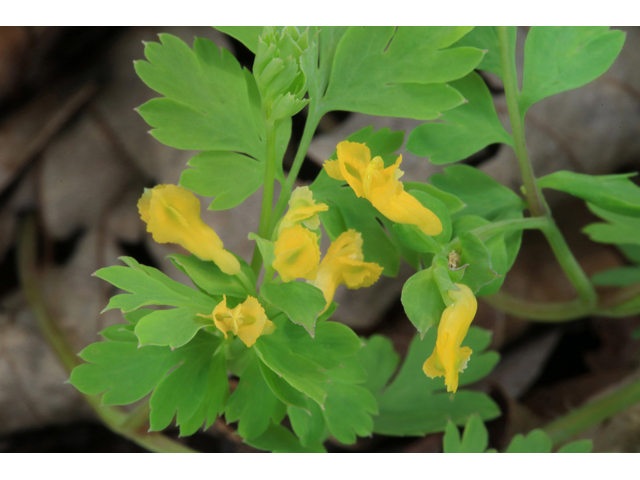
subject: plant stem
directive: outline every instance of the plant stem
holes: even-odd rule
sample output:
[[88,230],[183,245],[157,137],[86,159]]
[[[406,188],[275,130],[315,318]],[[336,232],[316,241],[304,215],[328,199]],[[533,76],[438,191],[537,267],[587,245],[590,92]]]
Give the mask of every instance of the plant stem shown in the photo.
[[518,98],[517,76],[512,61],[508,35],[508,27],[503,26],[498,28],[501,61],[504,85],[510,122],[514,141],[514,149],[521,169],[525,192],[530,211],[533,216],[543,216],[548,213],[541,196],[527,151],[522,118],[519,111]]
[[[541,218],[530,218],[512,219],[504,220],[486,225],[469,231],[476,235],[482,240],[490,238],[497,235],[519,230],[532,229],[543,229],[548,225],[549,221],[545,216]],[[454,237],[444,248],[446,254],[452,250],[460,248],[460,244],[459,237]]]
[[[50,314],[38,282],[38,272],[36,266],[36,226],[34,217],[27,217],[20,229],[18,252],[18,263],[21,286],[29,305],[35,316],[39,329],[68,373],[81,363],[64,334]],[[159,433],[149,433],[139,429],[148,422],[148,403],[140,406],[129,415],[116,407],[100,406],[100,401],[98,397],[81,394],[104,424],[111,430],[127,438],[150,451],[159,452],[195,452],[195,451]]]
[[564,302],[535,302],[519,299],[503,291],[500,291],[483,299],[486,303],[508,314],[516,316],[520,318],[552,323],[561,322],[582,318],[591,312],[580,299]]
[[528,155],[524,133],[523,119],[519,111],[517,77],[510,47],[508,27],[498,27],[501,61],[504,85],[516,156],[520,166],[526,197],[531,215],[535,217],[547,217],[548,223],[542,230],[564,272],[576,290],[586,309],[593,309],[597,302],[597,295],[594,288],[572,253],[560,231],[553,220],[543,196],[537,185],[531,162]]
[[[275,177],[276,157],[276,134],[277,126],[268,124],[267,127],[265,175],[264,179],[263,194],[261,212],[258,230],[258,235],[263,238],[268,238],[270,232],[273,207],[273,198]],[[257,277],[260,270],[262,262],[262,258],[256,242],[251,263],[251,267]]]
[[640,402],[640,380],[635,380],[634,382],[598,399],[580,407],[563,417],[549,424],[543,429],[551,438],[554,445],[562,444],[581,432],[604,421],[619,412],[639,402]]
[[[279,218],[283,215],[291,195],[292,189],[305,158],[312,139],[320,120],[325,113],[317,109],[317,103],[315,95],[310,101],[308,114],[302,137],[291,168],[289,173],[282,187],[280,195],[274,211],[274,218]],[[275,224],[273,224],[269,232],[269,236],[271,234]]]

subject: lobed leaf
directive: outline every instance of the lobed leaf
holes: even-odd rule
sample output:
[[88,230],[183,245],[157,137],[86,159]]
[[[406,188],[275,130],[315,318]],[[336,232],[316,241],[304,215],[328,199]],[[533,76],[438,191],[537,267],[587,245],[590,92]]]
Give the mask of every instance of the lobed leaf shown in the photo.
[[263,298],[273,306],[284,312],[293,323],[304,326],[313,339],[315,335],[315,328],[317,319],[320,313],[324,309],[326,302],[324,295],[320,289],[308,283],[294,281],[292,282],[276,284],[272,283],[264,283],[261,288],[260,293]]
[[483,79],[477,74],[472,72],[462,79],[451,83],[452,87],[459,91],[466,98],[464,104],[443,113],[439,122],[428,123],[420,125],[414,129],[408,137],[407,150],[419,156],[428,156],[431,162],[438,165],[452,163],[468,157],[489,145],[496,143],[503,143],[514,146],[511,137],[504,128],[497,115],[490,92]]

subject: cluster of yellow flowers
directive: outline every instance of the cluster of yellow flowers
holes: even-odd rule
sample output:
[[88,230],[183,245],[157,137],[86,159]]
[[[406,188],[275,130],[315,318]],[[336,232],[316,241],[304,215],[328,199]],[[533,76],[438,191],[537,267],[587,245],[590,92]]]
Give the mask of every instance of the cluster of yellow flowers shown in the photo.
[[[383,270],[378,264],[364,261],[362,235],[354,230],[345,231],[331,244],[322,260],[319,245],[320,212],[328,210],[327,204],[317,204],[309,187],[300,187],[293,192],[287,212],[279,224],[272,265],[284,283],[303,278],[322,291],[326,301],[325,311],[330,305],[340,284],[355,289],[369,286],[377,281]],[[357,196],[367,199],[382,214],[393,222],[416,225],[426,235],[438,235],[442,230],[442,223],[438,217],[407,192],[399,179],[404,173],[398,168],[402,160],[400,155],[395,164],[385,168],[381,157],[372,158],[367,145],[345,141],[337,146],[337,160],[327,160],[324,166],[330,177],[347,182]],[[234,255],[225,249],[218,235],[200,218],[200,202],[189,190],[173,185],[160,185],[145,191],[137,205],[142,219],[147,223],[147,229],[158,243],[177,243],[201,259],[214,262],[226,275],[237,275],[240,271],[240,263]],[[432,355],[425,362],[423,368],[426,375],[432,378],[444,376],[448,391],[455,392],[458,385],[458,375],[465,367],[472,351],[461,344],[476,313],[477,303],[472,291],[464,284],[456,284],[457,289],[448,292],[453,304],[443,311],[439,326],[436,346]],[[256,298],[249,296],[245,301],[232,309],[228,308],[226,297],[216,306],[211,315],[205,316],[226,336],[230,332],[237,336],[250,348],[259,336],[271,334],[275,329],[275,324],[268,319],[264,309]]]

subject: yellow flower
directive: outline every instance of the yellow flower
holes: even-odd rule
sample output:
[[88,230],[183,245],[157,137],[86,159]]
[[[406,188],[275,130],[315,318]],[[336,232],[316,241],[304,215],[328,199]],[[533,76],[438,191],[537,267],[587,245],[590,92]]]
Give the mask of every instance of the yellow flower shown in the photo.
[[227,333],[230,332],[237,336],[245,343],[247,347],[251,347],[260,335],[268,335],[274,332],[276,325],[267,318],[265,311],[256,298],[249,296],[243,303],[239,304],[233,309],[229,309],[226,304],[226,296],[224,296],[222,301],[215,307],[211,315],[206,315],[198,314],[199,316],[212,319],[217,328],[221,330],[227,339]]
[[364,262],[364,257],[362,251],[362,235],[354,230],[345,231],[332,243],[319,267],[316,279],[310,283],[322,290],[327,303],[323,312],[328,308],[332,301],[338,285],[343,284],[352,289],[370,286],[377,281],[383,270],[378,264],[370,262]]
[[147,231],[152,233],[154,240],[159,243],[172,243],[179,244],[202,260],[213,261],[225,274],[234,275],[240,272],[240,264],[233,254],[223,248],[223,243],[213,229],[204,223],[200,217],[200,202],[191,191],[175,185],[157,185],[152,189],[146,189],[138,203],[138,207],[142,220],[147,223]]
[[337,160],[329,160],[325,162],[324,167],[330,177],[340,180],[347,181],[357,196],[367,198],[377,210],[390,220],[397,223],[415,225],[424,233],[431,236],[440,234],[442,230],[442,224],[438,217],[430,210],[423,206],[415,197],[404,191],[403,183],[398,180],[404,173],[398,168],[402,160],[401,154],[394,165],[386,168],[381,157],[375,157],[372,161],[370,150],[366,145],[347,141],[343,141],[337,145]]
[[465,368],[472,352],[469,347],[459,347],[466,335],[477,310],[477,301],[471,290],[464,284],[455,284],[459,289],[458,291],[452,290],[447,291],[454,303],[443,311],[437,333],[436,345],[432,355],[424,362],[423,371],[428,377],[433,378],[444,376],[448,392],[456,392],[458,385],[458,376]]
[[318,236],[298,223],[294,226],[285,228],[280,232],[278,239],[275,243],[275,248],[274,252],[275,256],[272,266],[280,275],[284,282],[288,282],[300,278],[311,280],[315,279],[318,266],[320,259],[320,250],[318,244]]
[[320,225],[319,212],[325,211],[329,208],[326,204],[322,203],[316,205],[313,195],[310,189],[306,186],[296,188],[293,193],[289,202],[289,209],[281,221],[278,232],[280,232],[285,228],[291,227],[298,224],[302,224],[306,227],[312,230],[318,229]]

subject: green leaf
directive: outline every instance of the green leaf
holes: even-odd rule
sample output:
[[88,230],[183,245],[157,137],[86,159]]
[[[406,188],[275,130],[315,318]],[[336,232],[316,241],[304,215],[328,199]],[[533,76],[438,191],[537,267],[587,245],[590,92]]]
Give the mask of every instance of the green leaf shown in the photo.
[[249,232],[248,239],[256,241],[256,245],[257,244],[263,259],[263,262],[266,267],[270,267],[275,259],[275,243],[271,241],[264,239],[260,237],[254,232]]
[[442,313],[446,307],[437,284],[432,267],[419,271],[407,280],[402,289],[401,301],[405,311],[409,319],[419,332],[422,338],[430,327],[439,324]]
[[525,205],[521,197],[485,173],[476,168],[466,165],[454,165],[445,168],[443,173],[430,176],[431,183],[436,187],[460,198],[467,205],[459,214],[480,216],[492,221],[495,216],[506,210],[523,210]]
[[196,310],[184,307],[166,310],[157,310],[141,319],[135,327],[135,333],[139,340],[141,346],[147,345],[168,346],[172,348],[177,348],[184,345],[194,338],[198,331],[208,325],[213,325],[210,319],[199,317]]
[[234,152],[224,151],[207,151],[199,154],[189,160],[188,165],[194,168],[184,170],[181,175],[179,184],[184,187],[206,197],[216,197],[209,206],[208,210],[223,210],[232,208],[240,204],[247,198],[257,191],[264,181],[264,163]]
[[182,352],[184,361],[157,385],[150,399],[151,412],[150,417],[150,431],[158,431],[167,428],[176,414],[176,424],[180,426],[181,435],[191,435],[204,425],[205,429],[211,426],[218,415],[224,411],[229,392],[225,355],[223,350],[217,349],[221,339],[205,334],[199,336],[190,343],[188,351]]
[[618,245],[617,247],[628,260],[636,264],[640,264],[640,245]]
[[265,154],[263,144],[264,128],[255,121],[246,78],[240,65],[231,53],[224,49],[220,49],[208,39],[195,38],[193,50],[177,37],[166,34],[160,34],[161,43],[150,42],[145,45],[145,55],[148,61],[139,61],[135,63],[136,72],[147,85],[166,97],[153,99],[139,108],[139,113],[155,130],[150,133],[163,144],[186,150],[221,150],[241,152],[262,160]]
[[496,143],[502,143],[513,145],[512,139],[502,125],[497,115],[490,92],[482,78],[477,73],[471,73],[462,79],[451,83],[452,87],[459,91],[465,98],[467,102],[444,113],[437,123],[426,123],[415,128],[408,137],[407,150],[419,156],[428,156],[430,161],[437,165],[452,163],[466,158],[489,145]]
[[568,444],[560,448],[557,453],[591,453],[593,446],[593,442],[590,440],[579,440]]
[[366,348],[362,348],[358,353],[360,362],[365,368],[367,377],[363,386],[373,393],[376,393],[384,387],[388,385],[388,381],[396,370],[400,360],[400,356],[395,351],[392,343],[388,338],[381,335],[374,335],[364,340]]
[[264,379],[270,388],[274,395],[288,407],[292,407],[293,406],[308,410],[307,401],[306,397],[288,383],[269,368],[263,362],[259,361],[260,370]]
[[300,440],[302,446],[309,446],[315,444],[322,443],[325,436],[326,425],[322,411],[319,405],[315,401],[307,400],[305,408],[298,408],[293,406],[289,407],[287,411],[291,424],[293,430]]
[[526,437],[521,434],[516,435],[512,440],[507,448],[506,453],[550,453],[552,449],[552,442],[549,436],[542,430],[537,429],[530,432]]
[[[214,262],[201,260],[194,255],[171,254],[168,257],[177,268],[188,276],[197,287],[208,294],[219,297],[223,295],[244,298],[248,295],[256,295],[255,290],[251,291],[243,284],[237,276],[231,276],[224,273],[220,269]],[[251,282],[251,286],[255,289],[255,275],[247,263],[241,257],[236,256],[240,263],[241,267],[241,272]],[[211,309],[205,313],[211,313]],[[216,303],[212,306],[215,307]]]
[[624,266],[626,267],[620,267],[597,273],[591,278],[592,284],[600,286],[626,287],[640,282],[640,267]]
[[485,285],[478,290],[477,296],[486,296],[494,294],[500,289],[504,282],[509,268],[508,261],[508,253],[505,241],[504,239],[505,235],[500,235],[489,238],[483,242],[490,254],[491,269],[500,277]]
[[344,366],[327,372],[331,382],[326,388],[327,398],[324,406],[323,415],[330,431],[337,440],[344,444],[352,444],[356,442],[356,435],[363,437],[369,436],[373,429],[374,423],[372,416],[378,414],[377,402],[372,393],[364,387],[356,384],[364,380],[362,369],[356,362],[355,356]]
[[93,274],[121,289],[132,293],[113,296],[104,311],[119,307],[125,313],[147,305],[163,305],[192,308],[201,313],[210,313],[216,305],[215,300],[208,296],[171,279],[158,270],[154,268],[141,265],[131,257],[119,257],[122,261],[128,264],[130,268],[119,266],[114,266],[101,269]]
[[607,71],[621,51],[625,38],[625,33],[619,30],[611,30],[605,26],[585,27],[577,26],[551,27],[547,26],[539,27],[534,26],[529,31],[525,45],[525,56],[522,89],[519,99],[520,110],[523,117],[528,109],[537,102],[547,97],[582,86],[594,80]]
[[[421,342],[417,334],[411,344],[406,358],[399,372],[389,387],[376,393],[379,407],[379,416],[375,418],[374,432],[387,435],[404,436],[412,435],[419,436],[444,430],[449,419],[459,425],[463,425],[471,414],[476,413],[484,420],[489,420],[498,416],[500,412],[496,404],[484,393],[460,390],[453,396],[443,392],[445,387],[443,378],[429,379],[422,370],[423,363],[431,354],[434,348],[437,333],[435,328],[427,333]],[[490,333],[472,326],[462,344],[472,348],[473,353],[466,370],[460,374],[460,386],[472,383],[487,375],[497,363],[499,356],[494,352],[483,352],[490,342]],[[372,366],[364,364],[365,369],[370,373]],[[364,349],[371,348],[365,345]]]
[[593,241],[602,243],[624,245],[630,244],[635,245],[640,245],[640,218],[636,218],[618,214],[609,211],[587,202],[588,208],[595,214],[609,223],[592,223],[583,229],[583,233],[588,234]]
[[280,425],[270,423],[267,429],[259,436],[245,439],[246,443],[255,448],[276,453],[327,453],[321,443],[319,443],[303,447],[298,439],[286,428]]
[[252,351],[248,358],[249,362],[241,373],[238,386],[229,398],[225,411],[226,422],[234,422],[239,420],[238,433],[245,439],[259,437],[270,427],[271,419],[278,424],[286,415],[286,407],[272,392],[261,372],[258,359]]
[[460,453],[460,444],[461,440],[460,435],[458,428],[454,423],[449,420],[445,428],[445,431],[443,439],[443,453]]
[[315,335],[315,327],[318,316],[325,306],[326,301],[321,290],[310,284],[303,282],[295,282],[291,282],[278,284],[268,283],[263,284],[260,291],[261,296],[272,305],[285,313],[293,323],[304,326],[313,339]]
[[467,285],[475,295],[484,285],[489,284],[501,276],[492,269],[491,257],[488,249],[476,235],[470,232],[466,232],[459,236],[461,246],[460,259],[461,266],[467,265],[460,283]]
[[440,200],[447,208],[450,215],[452,215],[458,212],[464,208],[466,204],[456,196],[452,194],[439,189],[432,185],[420,182],[404,182],[405,191],[419,190]]
[[[70,382],[83,393],[91,395],[103,394],[101,402],[105,405],[126,405],[139,400],[155,389],[150,401],[152,428],[158,430],[167,427],[177,410],[179,424],[190,419],[199,412],[200,424],[212,422],[224,404],[228,390],[225,369],[222,376],[218,359],[212,357],[220,344],[219,337],[202,332],[186,346],[172,351],[169,347],[148,346],[139,348],[133,336],[123,341],[112,341],[98,342],[88,346],[78,355],[89,363],[80,365],[72,371]],[[176,386],[189,395],[174,395]],[[206,409],[200,409],[205,403]]]
[[257,50],[259,36],[261,35],[264,27],[260,26],[215,26],[216,29],[238,40],[246,46],[251,52],[255,54]]
[[335,51],[329,84],[321,107],[324,111],[337,110],[355,111],[375,115],[402,117],[427,120],[436,118],[441,111],[455,107],[464,101],[463,97],[445,83],[465,76],[482,60],[483,52],[474,48],[447,48],[469,31],[468,27],[376,27],[350,27],[342,37]]
[[468,420],[463,434],[459,453],[483,453],[488,446],[488,433],[483,422],[477,414],[470,416]]
[[[477,26],[453,45],[459,47],[465,46],[478,48],[486,51],[485,55],[480,63],[475,69],[491,72],[501,77],[502,75],[502,66],[500,56],[500,52],[498,30],[496,26]],[[516,32],[517,27],[509,27],[509,38],[513,44],[513,48],[515,46]]]
[[615,175],[594,176],[567,171],[559,171],[539,179],[538,184],[541,188],[549,188],[565,192],[589,202],[601,208],[618,214],[636,217],[640,217],[640,188],[629,179],[638,173]]

